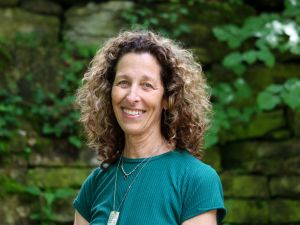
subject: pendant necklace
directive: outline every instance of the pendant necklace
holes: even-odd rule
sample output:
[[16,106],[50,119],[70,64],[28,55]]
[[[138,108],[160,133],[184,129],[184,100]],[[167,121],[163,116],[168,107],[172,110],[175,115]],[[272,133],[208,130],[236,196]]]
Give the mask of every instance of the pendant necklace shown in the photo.
[[144,158],[133,170],[128,173],[125,171],[123,162],[123,158],[122,156],[121,163],[121,169],[123,173],[124,179],[126,180],[131,174],[135,172],[137,168],[143,164],[147,159],[148,158]]
[[[115,202],[116,196],[116,188],[117,184],[118,172],[119,169],[122,156],[120,157],[116,171],[115,178],[114,190],[113,201],[113,209],[110,213],[107,225],[115,225],[117,224],[120,212],[120,209],[133,185],[136,179],[139,175],[143,169],[150,161],[154,154],[156,152],[160,149],[164,142],[162,144],[155,149],[155,151],[154,150],[149,158],[142,159],[144,160],[141,162],[145,162],[136,175],[133,179],[125,193],[117,210],[115,206],[116,200]],[[134,169],[134,170],[130,172],[126,178],[136,170],[142,163],[139,163]],[[123,170],[122,171],[125,175],[124,171]]]

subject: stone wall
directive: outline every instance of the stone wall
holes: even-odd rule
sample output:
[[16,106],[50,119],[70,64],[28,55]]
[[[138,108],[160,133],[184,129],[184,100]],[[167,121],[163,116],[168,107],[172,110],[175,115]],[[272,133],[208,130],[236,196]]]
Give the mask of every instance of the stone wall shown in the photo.
[[[221,174],[228,213],[225,223],[235,225],[266,224],[282,224],[291,225],[300,224],[300,114],[285,108],[279,108],[274,111],[265,113],[255,117],[247,124],[235,124],[234,129],[224,131],[221,136],[221,144],[206,151],[203,160],[212,165]],[[8,88],[23,96],[26,101],[31,101],[31,90],[40,88],[56,91],[56,84],[64,79],[56,71],[60,53],[55,46],[63,41],[101,46],[105,40],[128,26],[120,16],[123,10],[135,7],[133,1],[120,1],[92,2],[80,1],[0,0],[0,35],[12,40],[19,32],[30,34],[34,33],[41,44],[34,52],[26,52],[26,49],[15,49],[11,65],[2,65],[0,88]],[[84,147],[80,150],[72,149],[64,140],[46,137],[37,133],[32,121],[21,120],[21,125],[14,140],[9,144],[9,154],[0,155],[0,216],[2,225],[23,224],[34,224],[34,218],[51,218],[52,222],[47,224],[72,224],[73,216],[72,201],[82,182],[89,173],[98,163],[93,152]],[[257,13],[255,7],[241,5],[233,7],[205,4],[190,8],[191,14],[185,22],[189,23],[192,35],[184,35],[180,38],[190,48],[194,49],[196,56],[208,71],[222,79],[226,71],[220,70],[217,64],[229,50],[224,44],[218,42],[213,36],[211,30],[214,26],[227,23],[236,23],[250,15]],[[300,67],[295,59],[276,64],[275,68],[267,69],[261,65],[255,65],[248,70],[245,76],[249,83],[258,90],[275,81],[282,82],[288,78],[299,75]],[[168,7],[168,3],[155,3],[157,12],[164,12]],[[28,85],[27,73],[32,73],[35,86]],[[29,144],[34,151],[24,156],[23,148]],[[24,185],[28,187],[25,192],[22,188]],[[6,58],[0,53],[1,60]]]

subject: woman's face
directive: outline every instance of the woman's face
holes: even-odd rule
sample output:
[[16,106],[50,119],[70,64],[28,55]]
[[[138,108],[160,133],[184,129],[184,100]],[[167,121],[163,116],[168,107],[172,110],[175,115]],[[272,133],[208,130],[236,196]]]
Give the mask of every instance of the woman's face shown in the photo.
[[121,57],[116,66],[116,74],[111,93],[113,109],[117,120],[120,126],[125,133],[125,135],[140,135],[147,134],[149,132],[160,132],[160,124],[162,111],[164,102],[163,98],[164,92],[164,88],[161,79],[161,67],[155,58],[150,53],[128,53]]

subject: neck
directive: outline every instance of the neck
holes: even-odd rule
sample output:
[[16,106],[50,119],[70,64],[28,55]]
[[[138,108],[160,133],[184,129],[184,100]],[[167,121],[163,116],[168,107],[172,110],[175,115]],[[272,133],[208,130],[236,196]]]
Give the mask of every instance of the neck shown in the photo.
[[123,153],[123,157],[124,156],[128,158],[146,158],[152,156],[159,155],[171,150],[172,150],[172,148],[165,140],[161,134],[158,135],[150,134],[146,136],[140,136],[140,137],[128,135],[125,136],[125,145]]

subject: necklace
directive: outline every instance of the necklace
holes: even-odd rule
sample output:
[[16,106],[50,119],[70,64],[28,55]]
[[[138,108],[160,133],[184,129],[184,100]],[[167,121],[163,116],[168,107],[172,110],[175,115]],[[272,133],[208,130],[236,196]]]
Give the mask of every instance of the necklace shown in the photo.
[[[153,156],[155,152],[159,150],[163,144],[163,142],[161,145],[156,148],[154,152],[153,151],[151,155],[149,158],[145,158],[142,162],[146,161],[133,179],[123,197],[119,206],[117,210],[116,211],[115,205],[117,180],[118,176],[118,172],[121,160],[121,157],[120,157],[116,171],[115,178],[114,190],[113,201],[113,209],[110,213],[107,225],[115,225],[117,224],[120,212],[119,211],[122,205],[133,185],[136,179],[139,175],[145,166],[149,163]],[[128,176],[134,172],[141,164],[140,162],[139,165],[135,167],[133,171],[132,170]],[[122,171],[124,174],[123,170]]]
[[[140,167],[147,159],[148,158],[144,158],[133,170],[128,173],[125,171],[123,161],[123,157],[121,157],[121,169],[123,173],[124,178],[127,179],[130,175],[136,171],[136,169]],[[151,155],[158,150],[158,147],[159,149],[162,145],[158,146],[157,146],[154,151],[153,151]]]

